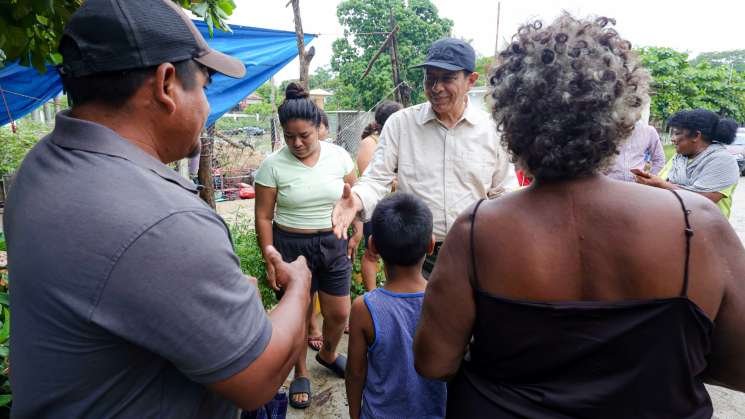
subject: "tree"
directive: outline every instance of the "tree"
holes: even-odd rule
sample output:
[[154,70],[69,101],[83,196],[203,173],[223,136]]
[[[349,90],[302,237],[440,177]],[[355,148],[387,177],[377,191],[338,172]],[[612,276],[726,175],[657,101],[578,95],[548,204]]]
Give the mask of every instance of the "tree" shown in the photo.
[[477,57],[476,62],[475,70],[480,76],[476,84],[478,86],[485,86],[489,84],[488,82],[489,74],[494,63],[494,56],[483,56],[481,57]]
[[396,36],[401,77],[412,89],[412,103],[419,103],[425,100],[422,87],[423,74],[421,69],[411,69],[412,66],[423,61],[428,47],[432,42],[449,34],[454,23],[450,20],[439,17],[437,9],[430,0],[347,0],[340,3],[337,8],[337,15],[344,30],[344,36],[333,43],[332,71],[338,75],[339,85],[335,93],[340,108],[368,110],[378,102],[391,94],[394,88],[391,75],[392,70],[390,60],[382,57],[373,66],[370,72],[364,80],[359,80],[367,65],[386,37],[390,27],[391,14],[400,28]]
[[647,47],[639,51],[644,65],[652,74],[652,86],[651,119],[663,124],[674,113],[680,110],[698,108],[708,109],[722,116],[733,118],[741,123],[745,121],[745,74],[730,71],[728,67],[714,66],[703,60],[695,66],[688,62],[688,55],[668,48]]
[[315,48],[313,47],[307,50],[305,49],[304,36],[299,5],[299,0],[289,0],[286,6],[292,5],[297,43],[299,66],[299,79],[304,88],[308,88],[309,69],[310,63],[315,54]]
[[[82,4],[83,0],[7,0],[0,2],[0,58],[0,68],[4,63],[19,60],[21,65],[34,67],[41,72],[46,72],[45,63],[61,64],[62,57],[56,52],[65,25],[72,15]],[[205,20],[212,35],[214,27],[226,31],[231,31],[225,21],[235,8],[234,0],[172,0]]]
[[716,52],[707,52],[699,54],[695,59],[691,61],[691,64],[695,66],[701,63],[706,62],[710,63],[713,66],[721,66],[730,67],[731,71],[745,72],[745,49],[740,50],[735,50]]

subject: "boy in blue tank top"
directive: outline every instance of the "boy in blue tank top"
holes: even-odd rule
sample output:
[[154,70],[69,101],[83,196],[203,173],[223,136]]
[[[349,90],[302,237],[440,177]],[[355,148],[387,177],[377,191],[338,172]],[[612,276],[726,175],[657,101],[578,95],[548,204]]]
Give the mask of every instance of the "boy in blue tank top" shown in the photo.
[[383,260],[386,279],[384,286],[357,298],[351,307],[350,328],[346,381],[350,418],[441,418],[445,416],[446,386],[445,382],[428,380],[418,375],[415,370],[412,346],[416,327],[419,320],[426,282],[421,273],[424,257],[433,251],[435,242],[432,233],[432,213],[421,200],[410,194],[394,193],[379,202],[372,216],[372,236],[368,243],[371,251],[380,255]]

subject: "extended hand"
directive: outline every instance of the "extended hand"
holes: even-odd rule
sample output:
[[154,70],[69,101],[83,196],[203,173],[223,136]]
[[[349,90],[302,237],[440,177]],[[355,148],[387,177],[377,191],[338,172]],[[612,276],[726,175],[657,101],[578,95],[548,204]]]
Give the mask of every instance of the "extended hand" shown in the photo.
[[351,191],[351,188],[349,184],[345,184],[342,196],[335,204],[332,214],[332,219],[333,231],[338,239],[347,239],[348,235],[347,231],[350,225],[354,220],[358,211],[354,196]]
[[631,171],[635,176],[637,183],[660,188],[665,188],[666,181],[659,177],[648,172],[638,169],[631,169]]
[[280,288],[288,289],[291,287],[300,286],[304,288],[305,292],[309,292],[311,279],[311,273],[307,265],[306,259],[301,254],[294,262],[290,263],[284,262],[280,253],[272,246],[266,246],[264,253],[267,264],[267,275],[271,285],[276,291]]

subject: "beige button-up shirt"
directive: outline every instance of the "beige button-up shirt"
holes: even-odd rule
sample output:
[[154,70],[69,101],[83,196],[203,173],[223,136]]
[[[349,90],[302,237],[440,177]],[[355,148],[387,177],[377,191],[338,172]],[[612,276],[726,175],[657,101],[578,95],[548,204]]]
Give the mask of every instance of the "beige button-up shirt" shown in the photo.
[[463,115],[454,128],[449,129],[438,120],[428,101],[397,112],[388,119],[380,135],[380,140],[370,164],[352,190],[360,197],[363,207],[362,219],[369,220],[376,205],[390,190],[393,179],[398,176],[398,190],[416,195],[426,203],[433,213],[433,232],[437,241],[442,241],[458,215],[470,205],[481,198],[494,198],[505,192],[505,181],[508,176],[508,157],[500,142],[493,119],[484,111],[468,103]]

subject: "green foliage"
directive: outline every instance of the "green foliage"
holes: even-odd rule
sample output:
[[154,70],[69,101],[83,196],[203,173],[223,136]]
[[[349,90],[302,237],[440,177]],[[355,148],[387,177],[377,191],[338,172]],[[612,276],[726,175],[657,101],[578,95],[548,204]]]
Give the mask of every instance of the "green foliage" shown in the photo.
[[745,49],[736,50],[713,52],[707,52],[699,54],[695,59],[691,61],[691,65],[696,66],[702,63],[707,62],[714,66],[720,66],[731,67],[733,71],[741,72],[745,72]]
[[235,222],[229,226],[233,242],[234,249],[239,258],[242,271],[246,274],[257,278],[259,289],[264,307],[268,309],[277,304],[277,299],[274,291],[269,285],[266,278],[266,269],[262,254],[258,244],[257,237],[252,224],[244,218],[237,218]]
[[[9,376],[9,348],[10,326],[10,310],[8,294],[8,277],[7,272],[0,270],[0,367],[0,415],[3,417],[9,417],[9,407],[12,399]],[[6,246],[3,234],[0,232],[0,250],[5,251]]]
[[639,50],[643,64],[650,72],[653,80],[652,85],[653,94],[651,106],[651,120],[664,123],[673,114],[679,110],[697,108],[709,109],[723,116],[734,118],[741,123],[745,121],[745,73],[730,72],[728,67],[714,66],[704,61],[694,66],[688,62],[688,55],[668,48],[647,47]]
[[[32,66],[42,73],[46,71],[45,63],[60,64],[62,58],[56,51],[66,23],[84,0],[7,0],[0,2],[0,58],[0,67],[3,63],[20,60],[21,65]],[[214,27],[224,31],[230,31],[226,20],[236,7],[233,0],[172,0],[205,20],[212,36]]]
[[18,168],[22,160],[31,148],[45,135],[51,130],[46,124],[31,121],[28,117],[18,121],[16,134],[12,132],[10,125],[0,127],[0,176],[12,173]]
[[272,113],[272,109],[271,104],[262,102],[262,103],[253,104],[249,105],[245,108],[244,113],[251,115],[259,114],[259,116],[263,118],[270,117]]
[[338,76],[339,86],[336,92],[339,108],[368,110],[381,99],[390,95],[394,87],[391,72],[391,65],[389,54],[385,53],[378,59],[365,79],[360,79],[369,62],[387,36],[375,32],[385,32],[390,30],[390,20],[391,13],[400,27],[397,37],[401,77],[412,89],[412,103],[419,103],[425,100],[422,87],[423,75],[421,69],[410,68],[423,61],[428,47],[433,42],[449,34],[454,24],[451,20],[439,17],[437,9],[430,0],[344,0],[337,6],[337,15],[344,30],[344,36],[334,41],[331,68]]
[[476,86],[484,86],[488,85],[489,73],[491,69],[494,62],[494,56],[484,56],[482,57],[478,57],[476,61],[476,65],[475,70],[480,76],[476,83]]

